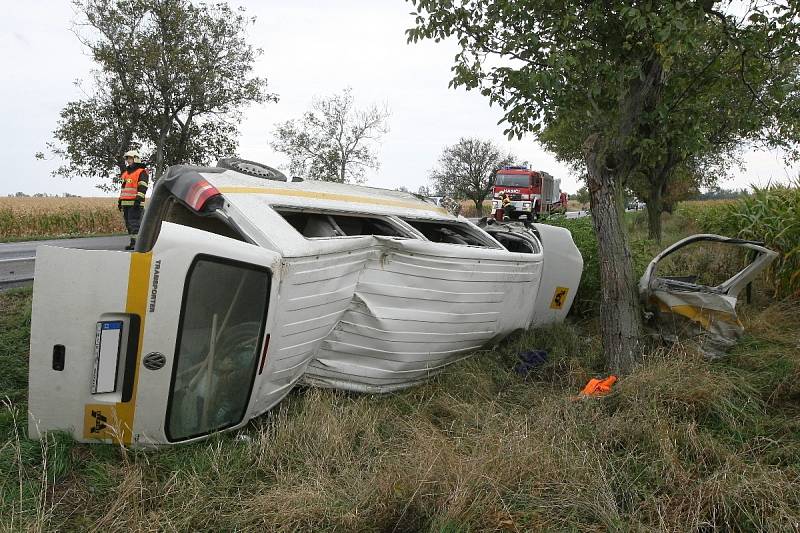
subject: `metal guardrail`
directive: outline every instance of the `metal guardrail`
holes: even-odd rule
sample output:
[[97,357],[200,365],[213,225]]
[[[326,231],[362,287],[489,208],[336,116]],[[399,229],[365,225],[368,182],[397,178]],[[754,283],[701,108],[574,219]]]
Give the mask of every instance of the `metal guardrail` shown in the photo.
[[8,289],[15,288],[27,285],[33,282],[34,278],[33,276],[25,276],[7,280],[0,280],[0,291]]

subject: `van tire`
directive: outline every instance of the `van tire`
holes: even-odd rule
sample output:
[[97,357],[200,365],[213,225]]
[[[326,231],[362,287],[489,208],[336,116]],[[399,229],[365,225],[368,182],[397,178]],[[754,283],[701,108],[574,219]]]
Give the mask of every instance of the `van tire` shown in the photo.
[[228,169],[250,176],[277,181],[288,181],[286,175],[274,168],[264,164],[235,157],[220,159],[217,163],[217,167]]

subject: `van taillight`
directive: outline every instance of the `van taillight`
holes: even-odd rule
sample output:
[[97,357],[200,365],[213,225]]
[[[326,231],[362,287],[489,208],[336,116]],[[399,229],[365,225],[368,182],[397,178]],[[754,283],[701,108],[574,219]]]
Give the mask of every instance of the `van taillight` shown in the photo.
[[208,200],[215,196],[220,195],[220,192],[212,185],[202,178],[193,184],[185,199],[186,203],[196,211],[201,211]]

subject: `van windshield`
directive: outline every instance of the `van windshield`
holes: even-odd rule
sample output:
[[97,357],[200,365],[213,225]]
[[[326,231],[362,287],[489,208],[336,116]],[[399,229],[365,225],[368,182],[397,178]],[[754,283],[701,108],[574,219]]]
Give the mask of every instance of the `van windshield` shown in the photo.
[[499,186],[514,187],[529,187],[529,179],[530,179],[528,175],[521,175],[499,174],[496,176],[496,180],[495,184]]

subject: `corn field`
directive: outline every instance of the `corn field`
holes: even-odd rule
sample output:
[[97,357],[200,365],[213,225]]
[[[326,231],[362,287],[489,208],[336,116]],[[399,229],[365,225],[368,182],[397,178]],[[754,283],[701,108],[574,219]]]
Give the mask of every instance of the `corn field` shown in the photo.
[[800,294],[800,179],[791,187],[776,186],[763,189],[755,189],[754,193],[732,206],[731,216],[739,230],[738,236],[745,239],[762,240],[771,248],[780,254],[771,267],[771,276],[777,295]]
[[764,188],[754,188],[753,193],[735,201],[717,202],[689,202],[680,205],[679,212],[683,215],[694,220],[702,231],[764,242],[766,246],[779,253],[779,257],[772,264],[769,273],[769,279],[773,286],[776,297],[791,295],[800,295],[800,178],[790,185],[775,185]]
[[117,211],[116,198],[0,198],[0,241],[21,240],[32,238],[101,234],[120,233],[125,231],[121,214]]

